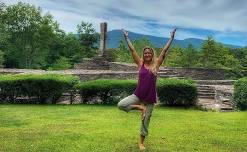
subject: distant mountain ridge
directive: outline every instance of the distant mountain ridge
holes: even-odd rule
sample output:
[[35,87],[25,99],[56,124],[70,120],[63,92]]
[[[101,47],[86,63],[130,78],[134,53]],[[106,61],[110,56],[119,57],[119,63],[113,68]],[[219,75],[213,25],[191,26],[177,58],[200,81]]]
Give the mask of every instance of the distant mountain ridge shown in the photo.
[[[144,38],[144,37],[150,40],[151,42],[155,47],[162,48],[168,40],[169,38],[158,37],[149,35],[145,35],[136,33],[129,31],[129,36],[131,40],[134,40]],[[120,30],[111,30],[113,31],[109,31],[107,37],[107,48],[115,48],[119,47],[119,42],[123,37],[122,31]],[[183,48],[187,47],[190,43],[191,44],[196,48],[200,48],[205,40],[196,38],[186,38],[188,39],[180,40],[174,39],[172,46],[173,45],[178,45]],[[226,47],[235,48],[240,48],[240,46],[231,45],[227,44],[222,44],[226,46]]]

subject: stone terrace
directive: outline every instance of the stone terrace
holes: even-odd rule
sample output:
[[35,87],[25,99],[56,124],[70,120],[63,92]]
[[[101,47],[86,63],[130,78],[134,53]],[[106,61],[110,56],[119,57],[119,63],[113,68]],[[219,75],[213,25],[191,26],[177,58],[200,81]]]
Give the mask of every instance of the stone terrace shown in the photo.
[[[234,80],[211,80],[215,77],[220,78],[218,77],[224,78],[224,73],[214,69],[209,69],[187,68],[166,68],[162,67],[157,75],[162,78],[181,78],[179,79],[188,78],[193,78],[197,82],[198,96],[198,105],[203,108],[218,111],[229,111],[233,110],[233,105],[232,101],[233,97],[233,86]],[[5,69],[0,69],[0,73],[5,74],[18,74],[16,73],[25,74],[67,74],[79,76],[82,81],[92,80],[102,78],[109,79],[107,78],[124,79],[137,79],[137,67],[133,64],[129,64],[123,63],[111,62],[108,70],[102,70],[98,69],[94,70],[72,69],[67,70],[49,71],[42,70],[24,69],[11,69],[3,68]],[[203,80],[200,79],[204,73]],[[207,74],[207,71],[209,71],[210,74]]]

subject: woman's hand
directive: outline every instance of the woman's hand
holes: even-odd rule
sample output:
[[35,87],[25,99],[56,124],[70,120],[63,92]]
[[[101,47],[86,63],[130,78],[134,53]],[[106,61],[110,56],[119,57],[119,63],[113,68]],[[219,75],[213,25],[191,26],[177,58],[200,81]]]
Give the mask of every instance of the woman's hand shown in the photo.
[[125,37],[127,38],[128,36],[128,32],[126,30],[122,29],[122,31]]
[[171,33],[171,38],[174,38],[177,28],[175,28]]

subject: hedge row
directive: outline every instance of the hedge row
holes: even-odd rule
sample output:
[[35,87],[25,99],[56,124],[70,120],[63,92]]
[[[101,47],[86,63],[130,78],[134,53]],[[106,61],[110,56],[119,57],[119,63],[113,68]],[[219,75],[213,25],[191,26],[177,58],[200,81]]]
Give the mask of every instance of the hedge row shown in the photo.
[[76,84],[76,89],[79,90],[81,96],[83,100],[83,102],[88,103],[86,102],[91,102],[92,98],[94,98],[99,97],[102,104],[116,104],[122,98],[128,95],[132,94],[136,86],[136,80],[125,80],[107,79],[97,79],[99,80],[94,80],[86,82],[80,82],[77,86]]
[[[29,103],[55,103],[61,97],[62,93],[67,92],[74,89],[78,90],[82,98],[82,101],[86,103],[90,103],[93,99],[98,98],[101,104],[115,104],[125,97],[133,93],[136,87],[137,81],[135,80],[127,80],[105,79],[101,79],[90,81],[84,82],[80,82],[78,78],[73,76],[65,75],[46,74],[40,75],[27,75],[20,74],[16,75],[4,75],[0,76],[0,101],[5,102],[14,103],[23,102],[23,98],[30,100],[24,100]],[[158,95],[160,102],[166,105],[172,105],[185,106],[196,105],[197,93],[196,87],[194,82],[190,80],[166,79],[159,79],[157,83],[157,89]]]
[[166,104],[164,105],[179,106],[189,106],[196,105],[197,99],[197,89],[196,85],[193,80],[177,79],[159,79],[157,85],[157,91],[160,102]]
[[78,83],[79,82],[79,78],[73,76],[52,74],[35,75],[31,74],[27,75],[21,74],[17,74],[19,75],[1,75],[0,78],[0,101],[2,102],[17,103],[23,100],[20,99],[30,99],[28,100],[24,100],[33,103],[55,103],[57,100],[62,94],[62,93],[67,91],[71,89],[73,89],[74,85]]
[[[80,93],[84,101],[85,102],[89,102],[91,101],[93,97],[100,97],[103,102],[103,104],[116,104],[121,99],[128,95],[132,94],[133,93],[136,86],[136,80],[126,80],[103,79],[99,80],[95,80],[86,82],[82,82],[77,85],[76,89],[80,90]],[[195,84],[192,80],[165,79],[159,79],[157,83],[157,91],[160,102],[166,105],[184,106],[188,106],[195,105],[197,100],[197,90]]]
[[234,83],[234,102],[237,108],[241,110],[246,110],[247,108],[247,77],[243,78],[242,78],[238,80]]

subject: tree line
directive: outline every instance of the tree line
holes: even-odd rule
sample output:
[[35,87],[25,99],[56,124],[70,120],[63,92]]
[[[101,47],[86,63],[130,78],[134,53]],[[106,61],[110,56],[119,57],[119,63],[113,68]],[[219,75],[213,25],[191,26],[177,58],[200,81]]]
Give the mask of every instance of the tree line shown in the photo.
[[0,65],[1,65],[7,68],[25,68],[48,69],[66,69],[72,67],[74,63],[79,62],[84,57],[93,57],[97,52],[97,48],[95,44],[99,36],[95,31],[92,24],[83,21],[77,25],[77,37],[72,33],[67,33],[60,28],[58,23],[54,20],[52,15],[48,13],[42,15],[42,9],[33,5],[20,2],[16,4],[8,6],[1,2],[0,6]]
[[[163,66],[174,67],[197,68],[214,68],[225,69],[231,76],[236,77],[240,77],[247,76],[247,47],[239,48],[231,48],[227,47],[222,44],[215,41],[213,37],[209,36],[204,42],[201,48],[196,48],[190,43],[185,49],[177,45],[171,47],[169,50]],[[114,54],[116,60],[120,62],[128,62],[133,63],[133,60],[131,56],[125,43],[124,39],[121,39],[119,45]],[[140,56],[142,55],[142,48],[147,45],[152,47],[155,49],[156,55],[160,55],[159,54],[162,48],[155,48],[153,44],[145,37],[141,39],[133,40],[133,44],[137,51]]]

